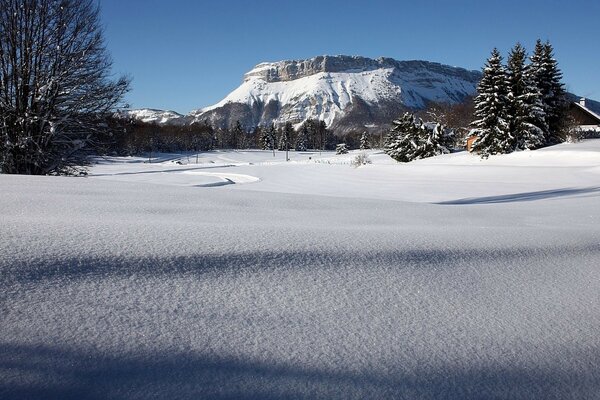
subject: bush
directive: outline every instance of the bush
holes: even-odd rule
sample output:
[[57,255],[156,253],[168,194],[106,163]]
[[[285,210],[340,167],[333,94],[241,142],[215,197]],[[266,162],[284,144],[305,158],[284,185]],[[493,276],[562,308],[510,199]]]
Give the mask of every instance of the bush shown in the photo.
[[345,143],[341,143],[336,146],[336,154],[340,155],[342,154],[346,154],[348,153],[348,149]]
[[354,158],[351,163],[354,167],[358,167],[364,165],[370,164],[372,163],[369,157],[366,153],[361,153],[357,155]]

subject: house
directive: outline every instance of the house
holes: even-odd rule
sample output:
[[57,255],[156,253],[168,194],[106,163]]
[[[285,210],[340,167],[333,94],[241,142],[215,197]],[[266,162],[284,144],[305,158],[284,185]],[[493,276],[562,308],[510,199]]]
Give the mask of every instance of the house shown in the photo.
[[569,108],[569,112],[579,130],[585,132],[600,132],[600,115],[591,110],[587,105],[585,98],[581,98],[578,102],[572,102]]
[[472,136],[468,136],[466,140],[466,148],[468,152],[471,152],[472,150],[473,144],[478,138],[479,137],[474,135]]

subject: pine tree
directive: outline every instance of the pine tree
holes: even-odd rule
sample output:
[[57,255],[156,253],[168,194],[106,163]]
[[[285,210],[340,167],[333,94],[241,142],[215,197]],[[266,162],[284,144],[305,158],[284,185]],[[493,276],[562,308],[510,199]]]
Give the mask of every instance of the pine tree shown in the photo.
[[393,121],[393,126],[386,139],[384,146],[384,152],[394,159],[401,162],[408,162],[417,158],[420,141],[420,130],[416,118],[411,113],[405,113],[400,119]]
[[262,129],[262,133],[261,146],[263,150],[272,150],[275,146],[275,140],[276,130],[274,124],[271,124],[268,128],[264,128]]
[[400,162],[409,162],[418,159],[449,153],[454,141],[453,135],[453,131],[445,129],[443,125],[433,122],[426,123],[407,112],[403,117],[393,122],[394,125],[386,139],[384,150],[391,157]]
[[526,51],[518,42],[510,52],[508,60],[507,67],[509,115],[509,130],[513,136],[512,148],[515,150],[534,149],[543,145],[547,129],[541,102],[541,96],[529,71],[525,65],[526,55]]
[[538,38],[534,52],[531,58],[531,75],[541,95],[541,101],[548,128],[545,139],[545,144],[555,144],[564,141],[564,134],[565,128],[567,100],[564,86],[561,82],[562,78],[562,74],[554,57],[553,48],[549,42],[543,43]]
[[346,144],[345,143],[341,143],[336,145],[336,154],[339,155],[346,154],[349,152]]
[[369,137],[366,131],[361,135],[360,142],[360,150],[365,150],[370,149],[369,141]]
[[232,128],[230,134],[230,144],[232,149],[236,149],[239,147],[243,147],[245,143],[245,132],[239,120],[237,120],[235,124]]
[[495,47],[483,71],[483,76],[477,88],[478,94],[475,100],[475,121],[471,124],[475,128],[472,134],[477,137],[472,146],[472,151],[479,153],[483,158],[492,154],[507,153],[511,151],[514,140],[509,130],[508,115],[508,88],[506,71],[502,64],[502,58],[499,52]]
[[293,134],[294,130],[292,125],[291,122],[286,122],[283,129],[282,129],[279,142],[278,150],[287,151],[289,150],[290,144]]
[[424,158],[449,153],[454,143],[454,132],[445,128],[441,123],[422,123],[421,121],[420,126],[419,144],[416,153],[416,158]]
[[306,151],[309,138],[309,133],[307,124],[303,124],[297,136],[295,146],[295,150],[298,151]]

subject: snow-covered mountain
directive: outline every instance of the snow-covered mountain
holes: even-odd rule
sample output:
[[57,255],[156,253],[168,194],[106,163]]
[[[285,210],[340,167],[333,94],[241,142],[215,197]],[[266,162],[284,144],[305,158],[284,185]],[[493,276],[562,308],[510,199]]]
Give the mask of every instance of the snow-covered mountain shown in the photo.
[[273,123],[280,124],[290,121],[297,124],[310,118],[324,120],[328,126],[343,130],[387,123],[405,109],[422,109],[430,101],[456,103],[475,93],[476,86],[481,76],[480,72],[424,61],[399,61],[388,58],[372,59],[354,56],[320,56],[305,60],[284,61],[259,64],[245,75],[241,85],[217,104],[191,112],[191,120],[207,120],[219,127],[231,126],[237,120],[247,127]]
[[[185,116],[172,111],[145,109],[124,111],[126,116],[146,122],[155,122],[161,124],[188,124],[205,120],[217,128],[229,128],[239,120],[245,128],[274,123],[279,126],[287,122],[299,124],[310,118],[324,120],[329,128],[337,132],[370,129],[375,131],[387,129],[389,123],[405,111],[423,109],[430,101],[452,103],[462,102],[466,96],[475,95],[481,72],[424,61],[399,61],[389,58],[372,59],[356,56],[318,56],[310,59],[261,63],[245,74],[241,85],[215,105],[196,110]],[[589,108],[600,113],[600,103],[588,99]],[[572,101],[578,101],[579,97],[571,94]]]
[[179,123],[184,123],[183,118],[184,116],[176,112],[167,110],[160,110],[144,108],[145,109],[124,110],[119,112],[120,117],[132,118],[143,122],[150,123],[164,124]]

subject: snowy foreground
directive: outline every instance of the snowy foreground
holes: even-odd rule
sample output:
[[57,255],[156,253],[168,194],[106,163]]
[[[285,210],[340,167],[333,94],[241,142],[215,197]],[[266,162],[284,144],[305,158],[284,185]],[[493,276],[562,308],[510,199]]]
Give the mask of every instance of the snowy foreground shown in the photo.
[[0,399],[10,399],[600,399],[600,139],[481,160],[464,152],[401,165],[372,150],[373,164],[355,168],[348,164],[357,153],[341,156],[325,153],[291,153],[292,161],[285,163],[281,152],[213,152],[194,157],[164,156],[149,164],[138,158],[101,160],[88,178],[0,176]]

